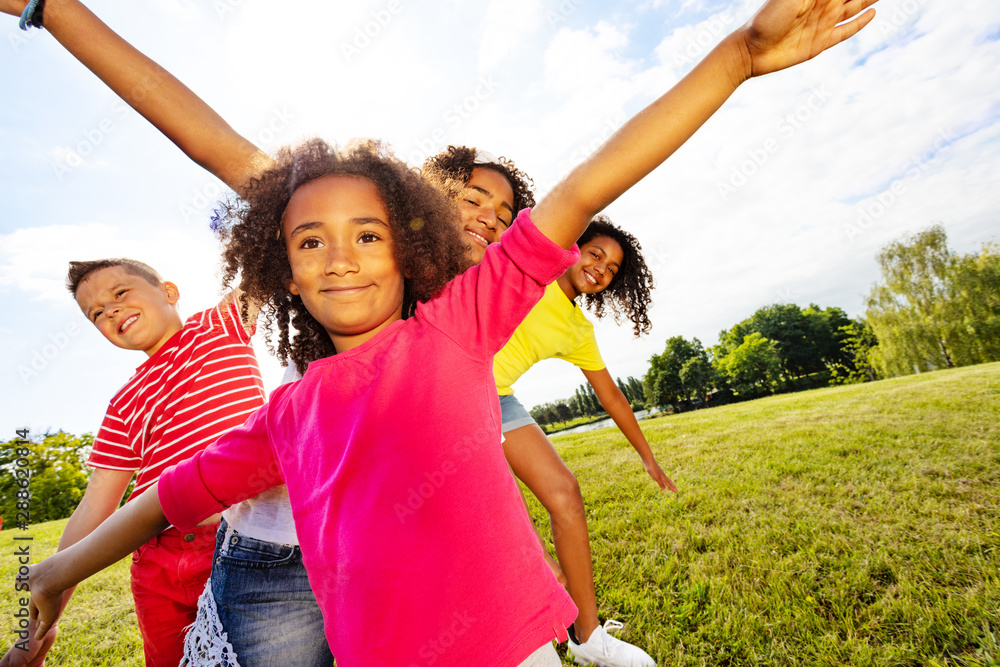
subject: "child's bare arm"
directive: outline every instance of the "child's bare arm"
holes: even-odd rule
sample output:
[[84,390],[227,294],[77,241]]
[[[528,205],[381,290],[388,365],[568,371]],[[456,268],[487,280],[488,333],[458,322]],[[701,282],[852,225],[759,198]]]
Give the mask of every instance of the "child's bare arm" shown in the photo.
[[589,158],[567,176],[533,210],[532,219],[544,234],[563,247],[570,247],[595,215],[662,163],[705,123],[740,85],[749,78],[786,68],[805,61],[855,34],[873,18],[874,11],[865,11],[875,0],[769,0],[748,23],[727,37],[672,89],[631,119]]
[[115,563],[170,526],[159,503],[158,488],[156,484],[116,512],[88,536],[33,567],[29,576],[31,595],[29,610],[32,619],[37,621],[36,638],[40,639],[57,620],[61,612],[63,594],[88,577]]
[[592,386],[600,403],[622,432],[639,455],[648,474],[664,490],[668,489],[677,493],[676,485],[661,469],[638,423],[627,399],[616,384],[607,368],[597,371],[582,371]]
[[[58,546],[58,552],[68,548],[86,537],[112,515],[118,506],[133,475],[133,471],[122,471],[97,468],[92,474],[83,497],[66,524]],[[36,634],[36,624],[32,622],[27,643],[23,645],[27,650],[13,646],[0,662],[0,667],[41,664],[55,640],[55,629],[44,637]],[[74,591],[71,587],[63,593],[60,605],[60,612],[68,603]]]
[[[69,52],[103,81],[126,102],[147,119],[193,160],[219,178],[238,193],[253,175],[270,164],[270,158],[249,141],[240,135],[200,98],[178,80],[119,36],[77,0],[47,0],[44,10],[44,26]],[[20,14],[27,0],[0,0],[0,11],[10,14]]]

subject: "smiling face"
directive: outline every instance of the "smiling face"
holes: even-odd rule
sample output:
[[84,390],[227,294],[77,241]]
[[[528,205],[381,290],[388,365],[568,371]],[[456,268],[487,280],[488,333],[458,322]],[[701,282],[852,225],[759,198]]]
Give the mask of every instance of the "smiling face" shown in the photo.
[[624,256],[620,243],[606,236],[597,236],[580,247],[581,256],[577,263],[563,274],[558,280],[560,285],[571,299],[582,294],[596,294],[607,288],[620,268]]
[[470,256],[476,264],[482,261],[487,245],[498,241],[501,233],[509,227],[515,214],[513,207],[513,189],[507,179],[501,173],[489,168],[477,167],[472,170],[469,182],[458,198],[462,229],[469,248]]
[[110,342],[123,349],[142,350],[152,357],[171,336],[183,327],[175,304],[180,300],[177,286],[168,281],[155,286],[142,277],[129,273],[118,265],[93,271],[82,280],[76,290],[76,300],[84,314]]
[[300,296],[307,310],[326,330],[339,354],[362,344],[391,323],[402,318],[404,279],[395,260],[388,213],[374,184],[363,177],[347,175],[330,175],[311,181],[294,192],[284,213],[282,228],[292,272],[291,293]]

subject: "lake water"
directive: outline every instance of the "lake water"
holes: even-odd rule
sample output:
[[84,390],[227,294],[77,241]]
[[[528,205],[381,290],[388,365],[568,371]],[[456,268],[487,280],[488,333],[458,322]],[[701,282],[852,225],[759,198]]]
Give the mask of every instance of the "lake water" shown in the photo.
[[[560,431],[554,434],[549,435],[550,438],[563,435],[578,433],[614,426],[614,422],[610,417],[602,420],[585,424],[568,429]],[[642,410],[634,413],[637,420],[641,420],[650,415],[655,414],[659,411]]]

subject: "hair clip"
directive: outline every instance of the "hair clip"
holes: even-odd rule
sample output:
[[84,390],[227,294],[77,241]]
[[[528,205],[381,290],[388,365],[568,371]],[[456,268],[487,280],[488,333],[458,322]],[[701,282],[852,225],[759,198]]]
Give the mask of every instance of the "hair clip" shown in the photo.
[[478,150],[475,156],[474,164],[500,164],[500,160],[496,156],[489,152],[481,150]]

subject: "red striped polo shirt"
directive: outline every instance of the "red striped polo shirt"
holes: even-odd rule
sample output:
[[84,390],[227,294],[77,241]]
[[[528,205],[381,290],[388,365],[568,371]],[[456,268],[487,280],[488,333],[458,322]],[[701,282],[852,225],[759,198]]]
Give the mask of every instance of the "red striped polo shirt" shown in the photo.
[[119,470],[138,470],[136,483],[129,500],[137,496],[157,480],[164,470],[202,450],[231,428],[241,426],[249,415],[266,402],[263,383],[250,340],[251,334],[242,325],[237,300],[228,297],[215,307],[194,315],[151,357],[140,366],[127,384],[120,389],[111,401],[88,461],[92,467]]

